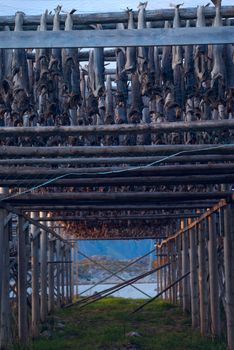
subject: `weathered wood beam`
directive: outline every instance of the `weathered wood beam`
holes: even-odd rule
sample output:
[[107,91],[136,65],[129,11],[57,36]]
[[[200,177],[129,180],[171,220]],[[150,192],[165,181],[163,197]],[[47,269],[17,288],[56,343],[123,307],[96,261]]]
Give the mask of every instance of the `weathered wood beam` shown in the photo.
[[77,31],[5,31],[0,32],[0,48],[8,49],[27,48],[59,48],[66,47],[75,48],[111,47],[160,46],[183,45],[214,44],[233,44],[233,39],[234,29],[231,25],[226,27],[196,27],[164,29],[159,28],[147,29],[131,29],[121,30],[117,29],[111,30],[99,30],[93,31],[89,30]]
[[155,156],[133,157],[98,157],[86,158],[82,157],[78,158],[24,158],[0,159],[0,165],[32,165],[34,166],[39,164],[54,165],[68,164],[71,165],[94,165],[96,164],[100,165],[109,164],[132,164],[136,165],[147,164],[163,160],[162,164],[163,163],[193,163],[195,162],[200,163],[217,162],[221,162],[234,161],[234,155],[205,155],[191,155],[177,156],[170,158],[165,159],[165,157],[161,156]]
[[[81,25],[96,24],[100,24],[118,23],[120,22],[127,23],[128,19],[127,10],[122,12],[111,12],[95,13],[77,14],[73,14],[73,21],[74,25],[78,24]],[[174,9],[158,9],[156,10],[146,10],[146,21],[155,21],[174,20]],[[193,19],[197,18],[197,10],[196,6],[191,8],[180,8],[180,19]],[[40,23],[41,15],[25,15],[23,25],[39,25]],[[221,14],[223,18],[230,17],[234,17],[234,6],[222,6],[221,10]],[[15,25],[15,16],[0,16],[0,25]],[[215,18],[215,7],[211,7],[204,7],[204,13],[206,18]],[[54,16],[50,14],[47,18],[47,24],[52,26]],[[60,22],[63,26],[67,17],[63,13],[60,17]],[[137,21],[138,19],[138,12],[134,10],[134,20]]]
[[36,157],[43,156],[50,157],[73,156],[89,156],[93,155],[98,156],[113,156],[128,155],[126,156],[135,155],[171,155],[179,152],[184,153],[190,152],[191,155],[199,153],[204,154],[229,154],[233,155],[234,151],[234,145],[210,144],[203,144],[205,145],[197,144],[193,145],[191,144],[183,144],[179,145],[160,145],[118,146],[75,146],[71,147],[65,146],[57,147],[59,146],[49,147],[34,147],[0,146],[0,152],[2,159],[4,158],[20,156],[25,157]]
[[151,201],[163,203],[164,202],[170,202],[173,200],[176,208],[176,202],[188,200],[188,201],[210,199],[217,199],[232,198],[233,192],[231,191],[227,191],[223,192],[78,192],[74,193],[70,192],[61,193],[25,194],[19,195],[19,196],[6,199],[4,195],[0,195],[0,204],[7,202],[17,204],[15,203],[27,204],[38,203],[43,204],[47,204],[56,202],[56,204],[66,202],[76,202],[77,204],[82,201],[87,202],[91,201],[104,202],[113,202],[111,201],[120,202],[138,202]]
[[[220,174],[218,175],[208,175],[168,176],[136,176],[112,178],[95,178],[73,179],[67,179],[57,180],[46,185],[43,187],[73,187],[77,188],[88,187],[90,188],[102,186],[132,186],[134,183],[134,186],[142,186],[165,185],[172,186],[170,185],[189,184],[211,184],[234,183],[234,174],[226,174],[224,175]],[[41,179],[37,178],[30,179],[30,184],[27,179],[19,179],[17,178],[13,180],[4,179],[0,180],[1,187],[19,187],[31,188],[47,181],[49,181],[49,177]]]
[[21,136],[56,136],[60,135],[65,136],[83,136],[106,135],[135,134],[156,133],[161,132],[166,133],[172,132],[205,131],[229,129],[234,129],[234,119],[228,120],[215,120],[184,122],[169,122],[145,124],[124,124],[112,125],[68,126],[62,126],[18,127],[0,127],[0,137]]
[[52,216],[48,219],[46,219],[40,220],[41,221],[91,221],[95,220],[99,221],[124,220],[135,220],[139,221],[144,220],[152,220],[177,219],[183,217],[196,217],[199,215],[197,214],[190,214],[182,213],[180,214],[156,214],[140,216],[138,215],[121,215],[123,216],[118,215],[100,216],[102,215],[96,216],[98,215],[88,216]]
[[104,167],[82,168],[62,168],[52,169],[41,167],[8,167],[0,166],[0,179],[4,180],[4,178],[13,179],[17,179],[21,187],[20,180],[25,178],[30,179],[36,178],[39,179],[43,179],[42,183],[45,183],[47,178],[52,184],[54,179],[63,176],[67,179],[73,179],[78,176],[81,177],[93,177],[97,178],[100,177],[104,178],[105,174],[110,180],[112,176],[118,178],[126,177],[130,174],[136,176],[154,176],[158,175],[165,176],[173,172],[174,176],[188,175],[225,174],[233,175],[234,169],[234,163],[229,163],[227,164],[200,164],[192,165],[188,164],[184,165],[169,165],[145,167],[144,166],[136,167]]

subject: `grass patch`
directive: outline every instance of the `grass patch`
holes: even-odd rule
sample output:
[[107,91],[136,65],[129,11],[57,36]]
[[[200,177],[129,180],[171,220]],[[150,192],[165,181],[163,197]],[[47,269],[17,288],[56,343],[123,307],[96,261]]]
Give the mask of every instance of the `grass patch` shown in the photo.
[[[194,350],[225,350],[227,345],[223,342],[215,342],[207,338],[202,338],[198,332],[192,331],[190,317],[183,315],[179,308],[168,303],[162,300],[156,300],[136,314],[131,315],[131,312],[143,302],[143,300],[136,300],[110,297],[99,301],[83,309],[76,306],[58,311],[48,323],[49,338],[42,337],[33,343],[32,348],[34,350],[101,350],[167,350]],[[128,336],[132,332],[135,332],[141,336]]]

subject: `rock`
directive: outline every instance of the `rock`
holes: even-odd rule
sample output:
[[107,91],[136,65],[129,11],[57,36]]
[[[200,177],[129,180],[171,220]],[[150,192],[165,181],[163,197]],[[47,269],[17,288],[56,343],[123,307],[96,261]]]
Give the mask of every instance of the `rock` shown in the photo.
[[52,337],[52,333],[48,330],[43,330],[45,331],[41,332],[41,336],[47,338],[48,338]]
[[127,333],[126,336],[129,337],[140,337],[140,334],[137,332],[132,331],[132,332]]

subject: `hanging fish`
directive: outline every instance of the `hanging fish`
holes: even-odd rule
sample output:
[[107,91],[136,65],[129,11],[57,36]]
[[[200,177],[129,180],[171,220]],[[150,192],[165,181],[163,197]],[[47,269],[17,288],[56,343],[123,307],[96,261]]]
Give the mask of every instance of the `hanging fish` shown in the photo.
[[[208,60],[207,56],[208,54],[208,50],[207,45],[196,45],[194,49],[194,64],[195,74],[200,86],[208,77]],[[197,16],[196,27],[202,27],[206,26],[204,11],[204,6],[198,6],[197,9]]]
[[[184,47],[184,66],[183,64],[184,71],[184,76],[185,92],[187,96],[194,92],[196,81],[195,82],[194,71],[194,62],[193,51],[193,47],[194,46],[188,45]],[[186,26],[187,28],[190,27],[190,22],[188,19],[186,22]]]
[[[225,54],[224,52],[226,70],[228,74],[227,75],[227,88],[229,88],[234,89],[234,45],[232,44],[228,44],[224,46],[224,48]],[[229,19],[227,19],[226,25],[229,26],[231,25],[231,20]]]
[[[148,56],[148,48],[144,47],[138,47],[137,54],[138,74],[139,72],[140,82],[141,80],[141,76],[143,73],[147,74]],[[145,29],[146,27],[146,13],[147,2],[140,2],[138,6],[138,22],[137,29]]]
[[[60,31],[60,14],[62,7],[63,6],[58,5],[54,10],[55,12],[53,20],[53,31]],[[52,48],[52,59],[55,59],[57,62],[58,67],[61,67],[61,49],[59,48]]]
[[[182,107],[184,99],[184,82],[183,61],[183,57],[182,46],[173,46],[172,49],[172,66],[173,72],[174,88],[175,102],[181,107]],[[173,23],[173,28],[179,28],[181,27],[180,22],[179,7],[180,9],[181,4],[175,6],[175,11]]]
[[[172,47],[170,46],[164,46],[162,52],[161,68],[162,74],[162,80],[164,84],[168,84],[173,82],[173,78],[172,61]],[[165,21],[165,23],[164,28],[166,29],[170,28],[169,22],[167,21]]]
[[[136,69],[136,47],[127,47],[126,50],[126,56],[125,71],[128,72],[134,72]],[[128,29],[135,29],[134,19],[133,14],[133,10],[131,9],[127,9],[128,17]]]
[[105,124],[113,124],[114,122],[114,102],[113,98],[112,85],[111,77],[112,76],[108,75],[106,77],[106,88],[105,107]]
[[[2,66],[3,74],[2,79],[10,79],[12,75],[12,66],[13,54],[13,50],[11,49],[4,49],[2,53]],[[4,31],[10,31],[10,27],[8,26],[4,26]]]

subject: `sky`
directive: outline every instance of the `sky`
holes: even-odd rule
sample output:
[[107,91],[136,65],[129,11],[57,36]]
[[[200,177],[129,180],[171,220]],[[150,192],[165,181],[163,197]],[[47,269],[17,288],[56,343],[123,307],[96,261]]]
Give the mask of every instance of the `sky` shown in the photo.
[[[63,10],[67,12],[74,8],[77,10],[77,13],[96,12],[123,11],[128,7],[136,11],[139,0],[117,0],[113,1],[107,0],[22,0],[7,0],[0,0],[0,15],[11,15],[18,11],[22,11],[26,14],[39,14],[43,13],[45,9],[52,10],[57,7],[58,4],[63,6]],[[157,9],[169,7],[170,3],[179,3],[179,1],[169,0],[168,1],[162,0],[149,0],[148,3],[147,9]],[[184,4],[183,7],[193,7],[199,5],[205,5],[209,1],[203,0],[198,0],[194,1],[190,0],[184,0]],[[233,5],[233,0],[223,0],[222,5]]]

